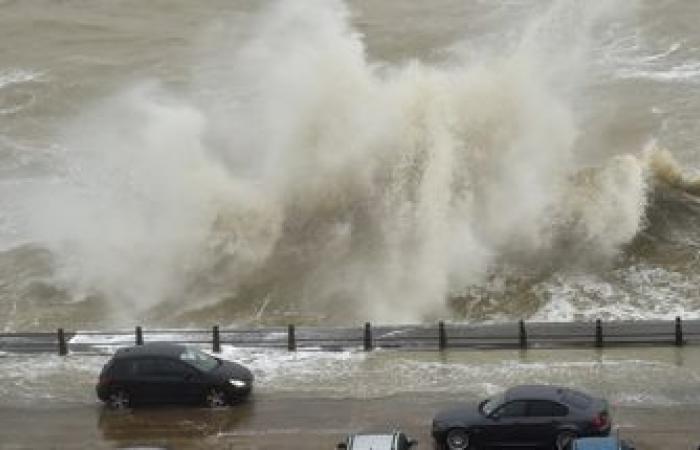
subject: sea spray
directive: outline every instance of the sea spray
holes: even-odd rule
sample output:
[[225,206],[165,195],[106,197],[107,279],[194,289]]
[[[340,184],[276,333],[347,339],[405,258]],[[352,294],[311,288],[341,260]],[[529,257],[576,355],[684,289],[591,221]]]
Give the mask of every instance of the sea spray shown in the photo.
[[[153,82],[133,87],[89,109],[64,131],[64,178],[33,196],[31,228],[36,241],[56,255],[65,283],[105,296],[115,308],[136,313],[158,310],[161,317],[212,306],[237,317],[251,312],[264,300],[268,310],[314,312],[347,320],[365,318],[387,321],[413,321],[444,315],[447,297],[483,280],[492,265],[504,262],[540,261],[568,251],[607,259],[636,234],[643,222],[646,188],[643,161],[623,155],[581,174],[574,159],[577,125],[571,104],[586,57],[586,36],[599,16],[581,2],[558,1],[528,28],[520,46],[484,61],[459,61],[433,67],[419,61],[381,68],[366,59],[362,37],[352,28],[347,7],[338,1],[276,2],[261,13],[251,39],[233,47],[224,96],[204,102],[175,95]],[[558,21],[564,19],[569,46],[552,46]],[[584,26],[575,28],[582,13]]]

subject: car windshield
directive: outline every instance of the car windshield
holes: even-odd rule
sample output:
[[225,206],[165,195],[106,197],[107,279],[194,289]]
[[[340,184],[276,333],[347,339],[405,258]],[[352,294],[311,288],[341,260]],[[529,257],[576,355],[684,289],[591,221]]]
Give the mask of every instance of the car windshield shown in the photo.
[[187,347],[179,356],[181,360],[203,371],[209,372],[215,368],[220,364],[219,360],[199,350]]
[[494,411],[504,403],[505,399],[503,393],[494,397],[483,402],[481,406],[481,411],[483,415],[487,416],[491,415]]

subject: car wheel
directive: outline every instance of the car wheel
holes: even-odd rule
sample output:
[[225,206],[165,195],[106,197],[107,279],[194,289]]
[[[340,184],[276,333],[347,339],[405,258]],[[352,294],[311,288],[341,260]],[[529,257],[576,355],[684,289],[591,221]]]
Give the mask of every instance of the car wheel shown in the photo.
[[223,407],[227,405],[227,400],[226,395],[222,389],[216,388],[211,388],[207,394],[206,399],[207,405],[212,408],[218,408]]
[[125,409],[129,408],[131,402],[129,396],[127,392],[121,389],[113,391],[109,396],[108,401],[109,406],[115,409]]
[[456,428],[449,431],[446,437],[445,441],[447,449],[452,450],[464,450],[469,448],[470,442],[469,435],[466,430],[460,428]]
[[555,446],[556,450],[570,450],[572,447],[573,441],[577,438],[577,434],[571,431],[565,431],[560,433],[557,437]]

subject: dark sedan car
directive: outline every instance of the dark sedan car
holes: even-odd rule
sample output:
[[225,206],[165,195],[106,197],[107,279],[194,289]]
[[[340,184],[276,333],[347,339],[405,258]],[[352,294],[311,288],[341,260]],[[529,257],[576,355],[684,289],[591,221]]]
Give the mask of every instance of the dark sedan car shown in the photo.
[[467,405],[451,410],[439,412],[433,420],[432,433],[438,445],[453,450],[472,448],[522,446],[569,450],[574,439],[580,436],[606,436],[610,433],[611,425],[607,401],[592,397],[582,392],[563,387],[535,385],[514,387],[500,394],[474,405]]
[[120,349],[104,367],[100,375],[96,389],[98,398],[114,408],[124,408],[140,404],[168,403],[189,404],[204,403],[212,407],[224,406],[246,397],[252,390],[253,375],[248,369],[238,364],[213,357],[195,348],[181,345],[165,343],[150,343],[143,345]]

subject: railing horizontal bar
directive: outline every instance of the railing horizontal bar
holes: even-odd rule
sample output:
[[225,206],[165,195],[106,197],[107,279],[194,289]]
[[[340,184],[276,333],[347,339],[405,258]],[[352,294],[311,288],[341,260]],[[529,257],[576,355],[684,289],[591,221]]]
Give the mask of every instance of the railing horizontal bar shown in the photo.
[[73,335],[90,336],[134,336],[134,330],[126,331],[121,330],[117,331],[76,331],[66,330],[66,333],[75,334]]
[[[664,338],[675,338],[675,333],[660,333],[638,334],[604,334],[604,339],[607,340],[610,338],[647,338],[651,337]],[[532,335],[527,336],[532,340],[546,340],[569,339],[591,339],[595,337],[593,333],[592,335],[575,335],[573,336],[559,335],[554,336]]]
[[302,338],[298,337],[295,339],[299,342],[363,342],[363,337],[355,338],[324,338],[326,337],[320,338]]
[[20,332],[16,333],[0,333],[0,338],[19,338],[26,337],[24,338],[40,337],[55,338],[55,333],[39,332]]

